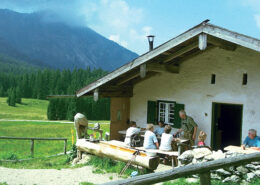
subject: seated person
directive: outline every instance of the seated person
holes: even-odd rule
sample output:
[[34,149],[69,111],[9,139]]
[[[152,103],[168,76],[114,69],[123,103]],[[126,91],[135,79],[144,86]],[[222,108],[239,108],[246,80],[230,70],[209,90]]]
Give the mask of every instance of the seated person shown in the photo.
[[163,151],[171,151],[172,149],[172,141],[174,140],[173,135],[170,134],[171,130],[172,129],[170,125],[166,125],[164,129],[164,133],[162,133],[161,139],[161,143],[159,149]]
[[137,134],[141,133],[140,132],[140,130],[141,129],[137,128],[136,122],[132,121],[130,123],[130,127],[128,128],[126,132],[126,136],[124,142],[126,145],[130,146],[131,140],[131,136]]
[[260,150],[260,137],[256,135],[258,134],[257,133],[255,129],[249,129],[248,134],[248,135],[245,139],[243,143],[242,147],[245,151],[245,147],[249,147],[253,149]]
[[156,135],[160,135],[161,136],[164,132],[164,126],[165,126],[163,121],[159,121],[158,123],[158,127],[156,128],[155,128],[154,132]]
[[201,131],[200,132],[198,138],[198,146],[206,146],[205,142],[207,135],[205,132]]
[[144,148],[147,149],[157,149],[159,148],[159,144],[157,139],[156,136],[153,131],[154,131],[154,129],[153,124],[147,124],[147,128],[146,129],[147,131],[145,132],[144,139]]

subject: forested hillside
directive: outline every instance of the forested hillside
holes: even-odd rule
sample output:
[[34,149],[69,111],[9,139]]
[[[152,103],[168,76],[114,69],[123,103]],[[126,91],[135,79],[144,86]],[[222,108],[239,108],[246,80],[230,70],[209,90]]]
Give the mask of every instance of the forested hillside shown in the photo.
[[[33,65],[26,63],[28,62],[20,61],[19,61],[13,58],[1,55],[0,56],[0,74],[7,73],[5,74],[9,74],[11,73],[15,75],[16,75],[33,72],[38,70],[41,68],[38,66]],[[0,85],[1,87],[1,82]]]
[[[105,75],[107,73],[100,69],[96,69],[92,70],[88,67],[86,70],[80,69],[76,69],[72,71],[68,70],[54,70],[48,69],[25,72],[21,74],[13,72],[6,73],[2,72],[0,74],[0,96],[3,97],[9,96],[8,100],[10,101],[10,99],[17,102],[8,102],[10,105],[15,106],[15,103],[21,103],[21,98],[46,99],[46,96],[55,94],[56,95],[61,95],[65,94],[74,95],[77,90],[97,79]],[[110,105],[109,99],[101,99],[97,102],[94,102],[92,97],[87,98],[82,98],[78,99],[74,98],[68,99],[51,99],[48,110],[48,118],[52,120],[72,120],[76,112],[81,112],[88,116],[88,118],[93,120],[98,119],[103,119],[101,120],[109,119]],[[24,70],[26,71],[26,67]]]

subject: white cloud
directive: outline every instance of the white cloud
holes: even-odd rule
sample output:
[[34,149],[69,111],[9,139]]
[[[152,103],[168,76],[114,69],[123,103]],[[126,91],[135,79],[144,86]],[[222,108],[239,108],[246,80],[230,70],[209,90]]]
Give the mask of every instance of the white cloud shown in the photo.
[[146,36],[150,34],[152,29],[150,26],[145,24],[145,18],[146,10],[142,8],[134,6],[126,0],[75,0],[71,1],[57,0],[9,0],[1,0],[0,8],[9,8],[17,11],[28,12],[47,10],[54,12],[59,16],[57,21],[63,21],[70,24],[80,26],[87,26],[104,36],[131,50],[140,54],[146,51]]
[[125,41],[124,40],[120,40],[120,35],[111,35],[110,34],[109,39],[119,44],[124,47],[127,47],[128,45],[129,44]]
[[146,38],[148,35],[152,35],[151,34],[152,27],[148,26],[144,26],[144,28],[143,26],[139,32],[135,29],[131,29],[129,32],[129,34],[132,39],[140,40],[144,40],[148,39]]
[[256,22],[257,27],[259,27],[260,29],[260,14],[256,14],[254,17]]

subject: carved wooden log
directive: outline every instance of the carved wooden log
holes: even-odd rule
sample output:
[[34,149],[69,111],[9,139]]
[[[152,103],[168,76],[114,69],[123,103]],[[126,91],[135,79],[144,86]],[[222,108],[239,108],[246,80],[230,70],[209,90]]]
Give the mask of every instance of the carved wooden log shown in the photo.
[[[121,146],[115,145],[108,142],[104,142],[96,143],[89,142],[84,139],[78,139],[76,143],[77,148],[78,150],[93,154],[99,156],[104,157],[108,157],[117,160],[125,162],[127,162],[133,157],[133,153],[137,150],[128,148]],[[138,154],[135,159],[132,163],[133,164],[147,168],[152,170],[156,169],[159,164],[159,157],[152,157],[148,156],[143,152],[141,152],[139,156]]]

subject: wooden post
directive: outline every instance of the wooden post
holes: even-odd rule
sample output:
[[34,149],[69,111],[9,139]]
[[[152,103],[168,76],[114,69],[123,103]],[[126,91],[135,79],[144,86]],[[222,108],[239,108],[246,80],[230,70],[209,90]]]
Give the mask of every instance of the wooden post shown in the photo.
[[93,97],[94,95],[94,100],[95,102],[98,101],[99,96],[99,92],[98,89],[95,89],[94,92]]
[[65,139],[64,142],[64,154],[66,154],[67,148],[67,139]]
[[199,49],[201,50],[205,50],[207,47],[207,34],[203,33],[202,32],[199,36]]
[[178,144],[178,156],[180,156],[182,151],[182,147],[181,144]]
[[31,142],[31,156],[33,159],[34,155],[34,139],[32,139]]
[[140,67],[140,76],[141,78],[145,78],[146,74],[146,64],[142,64]]
[[210,171],[206,171],[208,172],[201,173],[200,176],[200,184],[203,185],[211,185],[211,180]]

